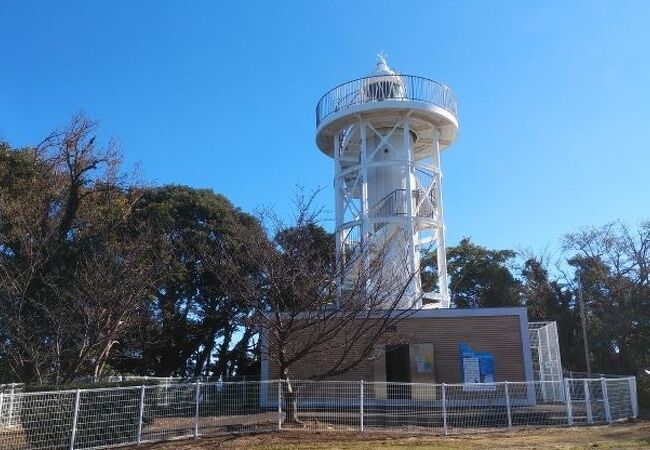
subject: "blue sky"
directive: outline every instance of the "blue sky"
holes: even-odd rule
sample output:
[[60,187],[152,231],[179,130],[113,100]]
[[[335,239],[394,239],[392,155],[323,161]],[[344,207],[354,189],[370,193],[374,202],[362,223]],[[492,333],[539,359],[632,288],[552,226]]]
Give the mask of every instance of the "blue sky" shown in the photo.
[[146,180],[153,183],[176,183],[215,189],[249,212],[261,205],[273,205],[282,216],[288,214],[295,185],[326,188],[318,200],[333,209],[332,164],[314,145],[314,108],[320,96],[338,83],[365,75],[373,69],[376,53],[383,50],[397,70],[443,81],[453,89],[459,100],[460,135],[456,144],[443,154],[445,216],[450,244],[467,235],[485,246],[540,249],[557,246],[562,233],[619,219],[634,224],[650,218],[649,173],[650,157],[650,1],[477,2],[310,1],[290,2],[163,2],[98,1],[38,2],[0,0],[0,136],[16,146],[34,143],[81,109],[101,122],[102,136],[118,138],[128,165],[139,163]]

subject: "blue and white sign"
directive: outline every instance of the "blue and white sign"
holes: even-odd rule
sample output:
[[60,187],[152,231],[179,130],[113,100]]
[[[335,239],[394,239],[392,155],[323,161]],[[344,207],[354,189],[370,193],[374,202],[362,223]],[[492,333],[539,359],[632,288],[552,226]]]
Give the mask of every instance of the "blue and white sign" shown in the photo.
[[494,366],[494,358],[491,352],[474,352],[469,345],[463,343],[459,343],[459,350],[461,361],[461,378],[464,384],[469,384],[464,386],[464,390],[475,390],[496,389],[495,384],[489,384],[485,386],[478,386],[475,384],[486,383],[495,383]]

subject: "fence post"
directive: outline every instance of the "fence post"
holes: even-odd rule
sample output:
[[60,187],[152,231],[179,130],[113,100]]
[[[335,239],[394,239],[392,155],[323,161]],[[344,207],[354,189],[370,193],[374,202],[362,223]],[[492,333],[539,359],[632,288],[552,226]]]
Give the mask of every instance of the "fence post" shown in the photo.
[[631,405],[632,409],[632,417],[637,419],[638,415],[638,401],[637,396],[636,377],[630,377],[628,380],[629,384],[630,396]]
[[583,382],[583,386],[585,401],[586,412],[587,416],[587,420],[589,424],[593,424],[593,418],[591,405],[590,390],[590,385],[589,387],[590,380],[586,379]]
[[602,389],[604,406],[606,419],[608,423],[612,423],[611,411],[610,407],[607,387],[607,383],[605,378],[601,376],[601,385]]
[[506,380],[504,385],[505,391],[505,395],[507,412],[508,426],[509,429],[512,429],[512,423],[511,408],[509,390],[509,382],[507,381]]
[[200,392],[200,388],[201,384],[198,380],[196,383],[195,398],[195,423],[194,438],[198,438],[199,434],[199,412]]
[[442,403],[443,421],[444,435],[448,435],[447,413],[446,396],[446,385],[444,382],[442,385]]
[[573,427],[572,405],[571,391],[571,387],[570,383],[572,379],[565,379],[565,396],[567,411],[567,415],[568,425]]
[[139,415],[139,419],[137,433],[137,446],[141,445],[141,441],[143,424],[144,407],[145,393],[145,385],[142,385],[141,388],[140,396]]
[[360,379],[360,398],[359,396],[360,402],[360,431],[363,432],[364,430],[364,381]]
[[72,431],[69,449],[72,450],[74,449],[77,427],[78,416],[80,403],[80,391],[81,390],[77,389],[75,395],[74,411],[73,416]]
[[15,384],[11,383],[11,389],[9,401],[9,409],[8,414],[7,425],[11,426],[13,419],[14,404],[15,396]]
[[278,386],[277,393],[277,399],[278,425],[278,430],[282,430],[282,380],[278,380],[277,385]]

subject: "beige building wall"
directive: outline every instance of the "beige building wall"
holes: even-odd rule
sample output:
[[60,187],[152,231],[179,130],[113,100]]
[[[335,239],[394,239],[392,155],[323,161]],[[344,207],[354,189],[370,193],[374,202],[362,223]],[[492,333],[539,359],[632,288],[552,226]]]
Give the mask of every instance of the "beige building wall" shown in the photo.
[[[394,342],[406,343],[410,345],[411,373],[411,382],[434,383],[461,383],[461,364],[458,343],[467,343],[475,352],[489,352],[493,354],[495,366],[495,381],[521,381],[532,380],[532,364],[528,339],[528,325],[525,308],[485,308],[487,309],[447,310],[427,310],[419,311],[401,321],[388,338]],[[334,380],[380,382],[385,381],[385,360],[381,344],[373,360],[364,361],[356,368],[340,376],[328,378]],[[292,366],[291,371],[294,380],[307,379],[327,366],[336,355],[320,358],[305,358]],[[279,379],[278,365],[271,359],[262,360],[262,379]],[[425,367],[418,370],[418,358],[421,363],[430,356],[433,360],[432,371]]]

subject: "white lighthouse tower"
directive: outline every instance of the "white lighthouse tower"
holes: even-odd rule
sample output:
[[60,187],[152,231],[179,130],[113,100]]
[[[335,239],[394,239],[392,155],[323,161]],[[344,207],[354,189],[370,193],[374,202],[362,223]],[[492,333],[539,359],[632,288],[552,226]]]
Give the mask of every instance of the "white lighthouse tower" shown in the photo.
[[[399,308],[449,307],[442,199],[440,153],[454,141],[458,130],[456,99],[451,90],[441,83],[417,76],[400,74],[389,67],[384,57],[380,55],[375,69],[369,76],[344,83],[327,92],[319,101],[316,110],[317,132],[316,142],[321,151],[333,158],[335,163],[336,243],[338,264],[352,275],[361,264],[369,265],[380,251],[391,266],[388,271],[396,282],[408,286]],[[423,288],[419,273],[421,254],[426,251],[437,256],[437,288],[429,290]],[[342,284],[345,289],[345,274]]]

